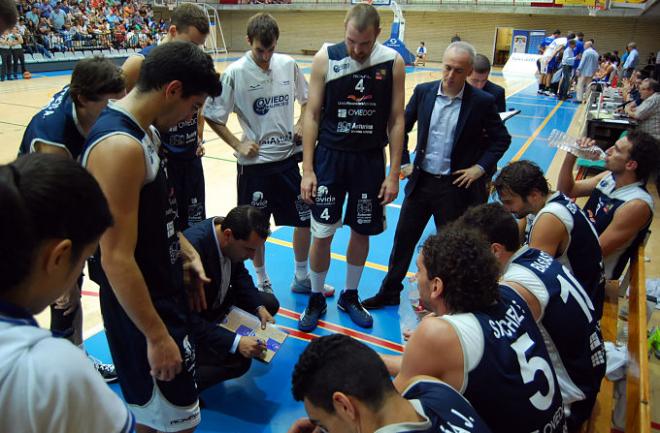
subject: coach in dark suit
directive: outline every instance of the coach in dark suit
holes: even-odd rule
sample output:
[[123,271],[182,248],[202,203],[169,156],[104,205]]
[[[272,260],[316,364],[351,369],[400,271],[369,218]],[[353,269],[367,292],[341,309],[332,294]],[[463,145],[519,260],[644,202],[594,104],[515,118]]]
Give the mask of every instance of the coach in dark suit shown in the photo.
[[[406,109],[406,132],[410,133],[414,124],[418,124],[416,152],[413,171],[405,188],[405,197],[396,229],[393,247],[389,261],[389,269],[377,295],[364,301],[364,307],[373,309],[388,305],[399,304],[399,294],[416,246],[429,219],[432,215],[437,229],[460,216],[473,201],[475,191],[484,189],[485,173],[492,171],[497,162],[509,146],[511,139],[499,116],[492,96],[467,84],[466,77],[471,73],[475,55],[474,47],[464,42],[456,42],[449,46],[443,55],[443,80],[417,85]],[[481,139],[484,130],[489,138],[488,143]]]
[[475,61],[472,73],[467,77],[467,81],[471,86],[484,91],[490,94],[494,97],[498,113],[506,111],[506,106],[505,89],[502,87],[492,82],[488,79],[491,71],[491,65],[489,59],[480,53],[475,56]]
[[207,219],[185,230],[183,234],[195,248],[200,256],[207,276],[211,281],[205,285],[205,295],[208,308],[201,313],[193,315],[191,319],[193,340],[196,347],[197,378],[199,387],[203,389],[225,380],[241,376],[249,370],[252,358],[261,356],[265,349],[265,345],[255,337],[241,336],[219,326],[233,305],[259,317],[264,328],[268,322],[274,323],[273,317],[279,309],[279,303],[272,293],[259,292],[245,266],[243,261],[253,257],[257,248],[262,247],[269,234],[269,221],[258,209],[251,206],[240,206],[231,210],[225,218],[219,217]]

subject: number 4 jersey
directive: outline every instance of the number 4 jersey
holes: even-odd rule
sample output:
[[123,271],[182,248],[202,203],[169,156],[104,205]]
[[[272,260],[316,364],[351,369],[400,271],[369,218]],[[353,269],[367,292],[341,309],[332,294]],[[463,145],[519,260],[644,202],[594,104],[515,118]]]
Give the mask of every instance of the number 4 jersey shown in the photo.
[[520,433],[542,432],[547,433],[565,433],[565,422],[561,394],[542,335],[524,299],[508,286],[500,284],[500,301],[486,309],[479,311],[442,316],[441,320],[445,320],[451,324],[459,337],[464,355],[464,377],[461,391],[493,432]]

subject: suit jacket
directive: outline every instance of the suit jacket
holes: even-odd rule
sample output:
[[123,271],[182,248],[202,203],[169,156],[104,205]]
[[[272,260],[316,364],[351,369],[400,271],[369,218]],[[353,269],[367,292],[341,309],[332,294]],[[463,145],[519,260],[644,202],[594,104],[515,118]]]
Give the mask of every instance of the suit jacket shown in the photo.
[[218,352],[229,352],[235,339],[236,334],[217,325],[228,312],[231,306],[236,306],[250,313],[254,314],[256,310],[261,304],[260,294],[243,262],[232,263],[231,269],[230,284],[224,299],[219,305],[215,305],[220,293],[222,277],[222,272],[216,239],[214,218],[209,218],[189,228],[183,232],[184,236],[193,246],[200,256],[207,277],[212,281],[205,285],[205,293],[208,307],[206,311],[192,314],[191,321],[192,331],[196,344],[202,344],[211,350]]
[[[511,138],[499,116],[493,96],[481,90],[474,88],[465,82],[465,87],[457,124],[451,156],[451,171],[468,168],[478,163],[487,173],[495,170],[498,161],[510,145]],[[405,114],[405,142],[407,147],[408,135],[417,122],[417,145],[413,171],[405,189],[406,195],[410,194],[414,189],[421,171],[421,164],[424,158],[429,134],[431,117],[440,84],[440,80],[417,85],[406,107]],[[479,180],[471,185],[470,190],[485,189],[486,176],[482,176]],[[486,143],[482,138],[484,130],[490,139]]]
[[495,102],[498,112],[502,112],[506,111],[506,107],[505,90],[504,88],[488,80],[482,90],[490,94],[495,98]]

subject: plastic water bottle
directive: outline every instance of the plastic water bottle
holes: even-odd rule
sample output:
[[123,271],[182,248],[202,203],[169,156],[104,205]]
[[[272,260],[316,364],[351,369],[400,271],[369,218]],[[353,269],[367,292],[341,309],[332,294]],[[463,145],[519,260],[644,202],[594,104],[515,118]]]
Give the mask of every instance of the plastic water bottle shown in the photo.
[[601,160],[605,160],[606,154],[599,146],[595,145],[588,147],[582,147],[578,145],[576,138],[556,129],[553,129],[548,139],[548,143],[550,147],[554,147],[563,150],[580,158],[596,161]]
[[416,280],[413,276],[404,280],[404,290],[401,291],[399,309],[400,328],[402,336],[402,341],[405,342],[404,335],[410,333],[415,330],[419,322],[418,316],[416,312],[416,309],[419,304],[419,292],[417,287]]

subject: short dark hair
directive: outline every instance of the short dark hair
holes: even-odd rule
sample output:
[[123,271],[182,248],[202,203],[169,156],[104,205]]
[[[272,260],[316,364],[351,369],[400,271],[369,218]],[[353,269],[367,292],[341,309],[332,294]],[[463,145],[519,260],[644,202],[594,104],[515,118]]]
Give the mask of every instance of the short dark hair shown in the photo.
[[203,9],[195,4],[189,3],[184,3],[176,7],[173,12],[171,18],[171,25],[175,26],[178,32],[187,32],[189,27],[195,27],[201,34],[208,35],[210,31],[208,18]]
[[457,224],[465,228],[471,228],[481,233],[489,243],[497,243],[503,245],[510,252],[516,251],[520,246],[519,229],[515,219],[500,203],[489,203],[469,208],[458,220]]
[[183,97],[205,94],[212,97],[220,96],[221,91],[220,76],[216,71],[212,58],[192,42],[173,41],[158,46],[151,51],[142,64],[137,85],[138,91],[145,92],[160,89],[165,85],[176,80],[181,81],[183,86]]
[[556,35],[560,35],[561,33],[562,32],[558,29],[557,29],[551,34]]
[[370,4],[364,3],[358,3],[350,8],[345,17],[344,22],[345,28],[350,21],[354,21],[354,25],[359,32],[364,32],[367,28],[372,27],[376,30],[380,29],[380,17],[378,12],[375,7]]
[[333,392],[340,392],[355,398],[376,412],[381,408],[387,396],[397,393],[384,363],[376,352],[364,344],[345,335],[338,334],[323,336],[312,341],[300,356],[292,374],[292,393],[295,401],[302,401],[306,398],[313,404],[329,413],[335,412],[332,400]]
[[112,93],[118,93],[125,89],[125,82],[121,68],[116,65],[110,60],[100,57],[92,57],[94,58],[83,59],[77,62],[72,74],[69,90],[74,102],[79,102],[78,98],[82,96],[90,100],[95,101],[99,100],[100,95]]
[[239,240],[247,240],[253,231],[262,239],[266,239],[270,234],[270,222],[266,215],[259,209],[250,205],[241,205],[234,208],[229,212],[221,223],[222,230],[229,229],[232,231],[233,237]]
[[568,45],[571,46],[576,46],[576,42],[575,39],[571,39],[568,41]]
[[0,32],[3,32],[4,30],[14,26],[16,24],[18,17],[18,13],[17,6],[15,0],[0,0]]
[[646,183],[653,172],[657,170],[660,163],[660,146],[658,141],[652,136],[644,131],[634,130],[628,133],[627,138],[631,143],[632,147],[630,153],[630,159],[637,162],[637,166],[635,173],[637,180]]
[[499,299],[498,281],[499,273],[499,267],[494,256],[490,251],[490,244],[477,232],[454,223],[442,229],[439,234],[430,236],[424,241],[421,250],[423,262],[428,274],[429,279],[438,278],[442,280],[444,289],[442,295],[445,303],[450,312],[455,313],[469,312],[485,308]]
[[567,38],[569,41],[575,39],[576,35],[574,32],[572,32],[567,35]]
[[99,185],[92,175],[79,164],[67,157],[50,154],[34,153],[20,157],[12,163],[0,166],[0,201],[2,208],[0,215],[0,238],[4,244],[0,251],[0,291],[13,289],[24,281],[29,275],[35,251],[42,242],[49,239],[70,239],[72,243],[72,259],[77,260],[85,247],[99,238],[102,234],[113,222],[107,201]]
[[259,13],[254,15],[248,20],[247,27],[247,35],[248,39],[251,43],[257,40],[266,47],[269,47],[278,41],[280,33],[277,21],[275,20],[273,16],[267,13]]
[[525,200],[535,189],[546,196],[549,192],[549,186],[543,172],[537,164],[528,160],[521,160],[510,163],[502,169],[493,184],[499,195],[503,192],[510,191],[520,196]]
[[491,64],[489,60],[485,55],[481,54],[476,54],[473,69],[475,72],[480,74],[485,73],[489,73],[491,69]]
[[579,32],[575,35],[577,35],[577,37],[584,37],[584,33],[583,32]]

